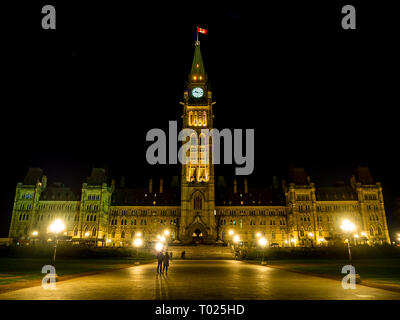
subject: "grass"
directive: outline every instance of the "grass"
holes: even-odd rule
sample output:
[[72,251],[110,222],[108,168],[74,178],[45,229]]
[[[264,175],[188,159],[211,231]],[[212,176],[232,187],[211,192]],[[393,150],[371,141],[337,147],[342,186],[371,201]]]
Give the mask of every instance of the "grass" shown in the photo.
[[[18,258],[2,257],[0,260],[0,285],[12,284],[18,282],[42,279],[45,276],[41,272],[43,266],[50,264],[50,259],[38,258]],[[58,276],[71,275],[86,272],[93,272],[118,268],[125,267],[133,265],[136,260],[134,257],[129,257],[125,258],[85,259],[57,259],[56,264],[56,271]],[[139,259],[142,263],[153,261],[153,259],[147,258]]]

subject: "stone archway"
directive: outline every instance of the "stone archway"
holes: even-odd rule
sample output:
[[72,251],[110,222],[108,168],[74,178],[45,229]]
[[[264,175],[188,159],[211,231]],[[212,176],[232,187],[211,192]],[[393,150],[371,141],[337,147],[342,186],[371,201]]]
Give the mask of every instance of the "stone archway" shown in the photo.
[[192,243],[199,244],[203,243],[207,237],[208,235],[207,231],[204,225],[200,223],[194,223],[188,230],[188,239],[190,239]]

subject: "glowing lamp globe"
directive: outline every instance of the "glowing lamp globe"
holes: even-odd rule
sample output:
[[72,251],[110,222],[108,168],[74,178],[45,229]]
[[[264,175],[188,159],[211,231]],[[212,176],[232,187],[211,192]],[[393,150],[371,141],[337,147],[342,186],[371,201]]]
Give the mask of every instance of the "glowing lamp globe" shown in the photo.
[[51,224],[49,230],[53,233],[59,233],[65,229],[65,226],[63,222],[59,219],[57,219]]
[[139,247],[142,246],[143,242],[144,241],[140,238],[136,238],[133,243],[135,247]]
[[264,247],[267,243],[267,240],[263,237],[261,238],[260,238],[258,242],[260,246]]
[[351,232],[355,230],[355,225],[351,222],[348,220],[343,220],[341,227],[342,230],[346,232]]

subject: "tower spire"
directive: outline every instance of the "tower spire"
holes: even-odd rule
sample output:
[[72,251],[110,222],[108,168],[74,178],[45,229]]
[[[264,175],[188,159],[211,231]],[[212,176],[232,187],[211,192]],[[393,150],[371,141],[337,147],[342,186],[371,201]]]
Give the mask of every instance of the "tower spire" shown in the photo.
[[[201,53],[200,46],[200,41],[196,39],[195,45],[195,49],[193,61],[191,71],[191,75],[204,75],[206,74],[205,71]],[[197,39],[198,39],[198,32],[197,34]]]

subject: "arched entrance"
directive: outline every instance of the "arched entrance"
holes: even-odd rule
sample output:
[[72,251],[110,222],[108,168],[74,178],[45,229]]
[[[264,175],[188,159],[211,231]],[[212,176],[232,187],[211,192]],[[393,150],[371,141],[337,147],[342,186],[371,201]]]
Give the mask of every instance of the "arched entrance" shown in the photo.
[[192,234],[192,242],[198,244],[203,243],[203,234],[200,229],[196,228]]

